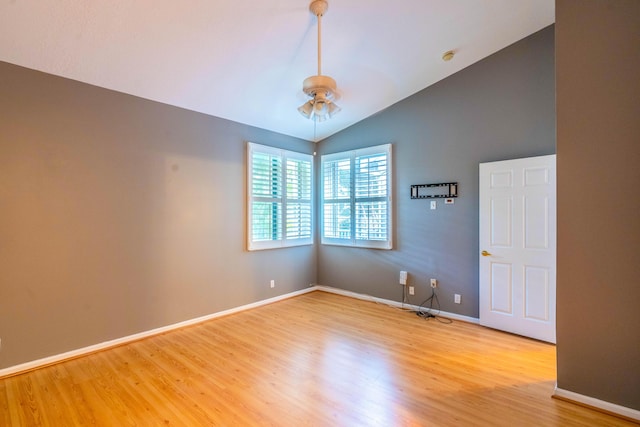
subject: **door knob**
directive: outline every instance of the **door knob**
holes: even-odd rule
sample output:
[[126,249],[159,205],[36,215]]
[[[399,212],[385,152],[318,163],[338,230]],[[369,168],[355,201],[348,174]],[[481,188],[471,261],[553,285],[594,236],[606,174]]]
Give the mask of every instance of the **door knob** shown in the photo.
[[481,253],[481,255],[487,257],[485,256],[489,256],[493,255],[485,250],[484,249]]

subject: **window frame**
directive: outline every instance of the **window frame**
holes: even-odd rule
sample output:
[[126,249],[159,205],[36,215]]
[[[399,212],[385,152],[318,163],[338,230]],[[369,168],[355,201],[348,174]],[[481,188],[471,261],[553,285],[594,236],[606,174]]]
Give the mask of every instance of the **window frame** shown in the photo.
[[[319,210],[320,222],[320,243],[324,245],[332,245],[389,250],[393,249],[393,190],[392,143],[374,146],[366,147],[353,150],[321,155],[320,166],[321,174],[319,187],[320,195],[320,206]],[[356,191],[355,168],[357,158],[374,155],[386,154],[386,197],[357,197]],[[382,240],[357,238],[356,227],[356,203],[365,203],[370,201],[386,201],[386,239]],[[325,198],[326,189],[325,185],[326,173],[325,163],[339,161],[350,161],[350,186],[349,197]],[[326,228],[325,205],[329,204],[340,203],[346,204],[348,200],[349,206],[349,221],[350,237],[346,238],[326,237],[325,232]]]
[[[247,250],[252,251],[310,245],[314,245],[314,212],[314,181],[314,160],[313,155],[272,147],[251,142],[247,142],[247,183],[246,187],[247,201]],[[278,170],[281,189],[279,196],[269,197],[253,194],[254,158],[255,153],[270,155],[280,159],[280,165]],[[254,240],[254,207],[255,203],[280,203],[279,216],[281,230],[279,237],[266,240]],[[309,177],[308,198],[297,198],[289,197],[287,190],[287,181],[288,177],[287,166],[289,160],[301,161],[309,164]],[[287,233],[287,207],[293,204],[308,204],[308,215],[309,237],[290,237]],[[296,181],[300,184],[300,180]]]

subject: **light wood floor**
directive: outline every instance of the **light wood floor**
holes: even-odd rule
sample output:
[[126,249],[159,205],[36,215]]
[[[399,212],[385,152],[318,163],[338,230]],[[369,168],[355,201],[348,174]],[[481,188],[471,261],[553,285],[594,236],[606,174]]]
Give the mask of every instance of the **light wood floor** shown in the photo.
[[555,383],[555,346],[457,321],[449,325],[386,306],[321,292],[300,296],[13,377],[0,380],[0,426],[64,426],[87,425],[112,426],[254,426],[588,426],[624,426],[632,423],[550,397]]

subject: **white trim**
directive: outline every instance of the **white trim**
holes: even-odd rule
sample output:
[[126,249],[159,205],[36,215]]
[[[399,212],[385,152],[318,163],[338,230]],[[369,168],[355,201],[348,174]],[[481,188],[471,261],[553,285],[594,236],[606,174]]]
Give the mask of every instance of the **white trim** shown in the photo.
[[[364,294],[361,294],[345,290],[326,286],[316,285],[313,289],[327,292],[363,300],[375,302],[399,308],[405,308],[417,311],[421,307],[411,304],[404,304],[400,302],[380,298]],[[442,311],[438,311],[437,315],[446,318],[468,322],[468,323],[479,324],[479,319],[472,317]]]
[[559,388],[556,385],[553,396],[562,399],[584,405],[627,418],[636,421],[640,421],[640,411],[630,408],[608,402],[595,398]]
[[[319,219],[320,229],[320,244],[328,245],[385,250],[393,249],[393,174],[393,160],[392,156],[393,146],[390,142],[385,144],[341,152],[322,155],[320,161],[320,210],[321,214]],[[385,155],[387,168],[386,177],[386,196],[372,197],[358,197],[355,188],[357,183],[356,164],[356,159],[369,155]],[[356,239],[356,204],[368,202],[385,202],[387,218],[386,225],[386,240]],[[325,168],[326,162],[349,161],[350,179],[350,188],[349,197],[325,198]],[[324,210],[326,205],[332,205],[337,203],[342,204],[349,204],[351,211],[350,216],[351,220],[350,229],[350,238],[332,237],[325,236],[325,221]]]
[[104,350],[178,329],[221,317],[266,305],[310,292],[317,289],[314,285],[308,288],[241,306],[192,319],[120,338],[89,346],[63,353],[28,362],[2,369],[0,369],[0,379],[6,377],[15,375],[57,363],[87,355],[95,352]]
[[[315,240],[314,225],[314,208],[315,186],[314,160],[313,155],[247,142],[247,171],[246,187],[247,207],[247,251],[253,251],[293,247],[298,246],[313,245]],[[254,174],[254,153],[271,155],[279,158],[280,164],[278,175],[280,179],[281,193],[277,196],[254,195],[252,189]],[[253,241],[253,227],[254,207],[255,203],[266,203],[278,203],[281,208],[280,229],[281,238],[265,240]],[[309,164],[309,198],[302,199],[290,198],[287,189],[288,160],[296,160],[305,162]],[[288,212],[287,206],[295,203],[309,206],[310,233],[309,237],[290,237],[287,233],[286,220]]]

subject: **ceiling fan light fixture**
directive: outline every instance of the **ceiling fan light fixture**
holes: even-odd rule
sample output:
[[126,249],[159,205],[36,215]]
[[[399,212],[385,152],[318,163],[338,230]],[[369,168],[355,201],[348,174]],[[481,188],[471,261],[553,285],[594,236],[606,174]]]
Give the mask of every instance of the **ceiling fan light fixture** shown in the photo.
[[310,100],[298,108],[298,110],[305,118],[310,119],[312,114],[313,114],[313,104],[311,100]]
[[297,109],[305,117],[320,122],[332,117],[342,109],[332,102],[340,97],[337,92],[337,85],[334,79],[321,73],[321,18],[326,12],[328,8],[328,3],[324,0],[313,0],[309,6],[310,12],[318,18],[318,75],[307,77],[303,82],[303,92],[311,99]]
[[325,92],[319,92],[314,95],[315,96],[297,109],[301,115],[308,119],[311,119],[317,122],[322,122],[332,117],[336,114],[341,111],[341,108],[331,100],[329,98]]
[[326,103],[325,101],[317,100],[315,101],[313,111],[315,116],[317,117],[321,116],[325,116],[327,112]]
[[317,122],[323,122],[327,120],[327,115],[325,114],[317,114],[319,115],[314,115],[314,120]]
[[332,102],[328,104],[328,116],[331,118],[336,114],[340,112],[341,110],[341,108],[336,104]]

